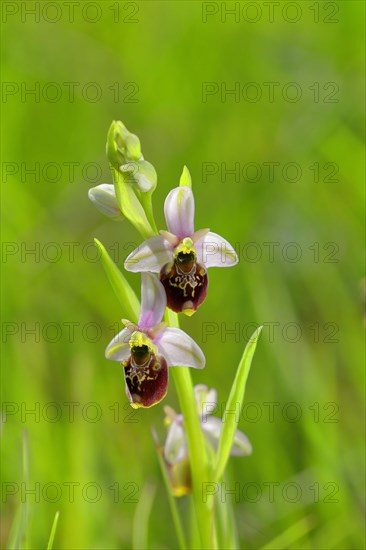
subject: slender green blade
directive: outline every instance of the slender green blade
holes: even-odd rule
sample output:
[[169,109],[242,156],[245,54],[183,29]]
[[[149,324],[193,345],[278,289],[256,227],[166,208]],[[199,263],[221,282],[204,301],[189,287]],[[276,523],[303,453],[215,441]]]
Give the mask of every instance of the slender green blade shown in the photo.
[[220,437],[214,473],[214,479],[219,480],[223,474],[228,460],[238,422],[237,415],[231,413],[239,405],[240,411],[243,405],[246,384],[250,369],[252,360],[261,331],[263,327],[259,327],[253,334],[248,342],[238,367],[237,371],[225,409],[223,426]]
[[[157,445],[157,455],[162,475],[164,482],[168,500],[178,541],[180,550],[186,550],[187,546],[185,539],[184,532],[179,514],[177,505],[176,500],[172,493],[169,479],[166,466],[162,454],[162,450],[158,445],[157,436],[154,429],[151,429],[154,440]],[[195,524],[196,526],[196,517],[194,514]]]
[[141,497],[136,507],[136,508],[133,520],[132,535],[132,547],[134,550],[138,550],[142,548],[148,548],[148,532],[149,520],[156,491],[156,486],[148,483],[143,488]]
[[57,527],[59,516],[59,511],[57,511],[55,515],[51,531],[47,547],[47,550],[52,550],[53,546],[54,539]]
[[96,239],[94,239],[96,245],[101,255],[101,262],[113,289],[123,309],[123,315],[132,322],[137,322],[140,308],[140,304],[133,290],[121,272],[111,258],[101,242]]
[[262,546],[261,550],[277,550],[278,548],[285,549],[289,548],[293,548],[298,541],[309,533],[313,527],[313,521],[310,515],[302,518],[294,524],[290,525],[285,531],[263,546]]

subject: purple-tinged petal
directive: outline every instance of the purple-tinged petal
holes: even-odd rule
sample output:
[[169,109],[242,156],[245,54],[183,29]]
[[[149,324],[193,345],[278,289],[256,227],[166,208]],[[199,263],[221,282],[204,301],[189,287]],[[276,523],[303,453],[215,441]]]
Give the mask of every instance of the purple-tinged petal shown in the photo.
[[210,231],[210,229],[209,228],[206,228],[202,229],[195,231],[195,233],[191,236],[193,243],[195,243],[199,241],[205,237]]
[[204,238],[195,244],[198,262],[201,263],[207,267],[230,267],[236,265],[238,262],[238,258],[236,253],[230,243],[220,236],[210,231]]
[[[209,441],[215,450],[218,448],[218,443],[223,425],[223,422],[219,418],[211,416],[201,419],[201,427],[207,440]],[[232,456],[246,456],[252,454],[252,447],[247,436],[242,432],[236,429],[234,436],[230,454]]]
[[234,435],[232,448],[230,454],[232,456],[247,456],[252,454],[253,449],[251,444],[248,438],[244,433],[239,430],[236,430]]
[[162,237],[172,245],[172,247],[176,247],[177,246],[179,242],[179,238],[175,235],[169,232],[164,230],[160,230],[159,233]]
[[129,341],[131,337],[131,331],[126,327],[115,336],[108,345],[105,351],[105,357],[110,360],[121,362],[127,360],[130,354]]
[[178,416],[178,419],[175,420],[170,424],[166,440],[164,447],[164,456],[166,460],[169,464],[174,464],[184,459],[187,455],[187,447],[186,438],[183,426],[182,426]]
[[193,192],[188,186],[182,186],[174,189],[169,193],[165,201],[164,208],[165,217],[168,229],[169,232],[177,236],[181,239],[190,236],[194,233],[194,209],[195,211]]
[[148,408],[160,402],[166,396],[168,385],[168,372],[167,363],[164,357],[152,354],[151,359],[147,365],[142,367],[134,366],[132,363],[131,358],[123,365],[126,385],[126,394],[133,408]]
[[166,306],[166,296],[164,288],[162,284],[156,276],[150,273],[143,273],[141,277],[141,307],[140,316],[138,324],[139,328],[143,330],[153,327],[159,323],[163,317]]
[[200,348],[193,339],[180,329],[168,327],[160,333],[154,343],[158,348],[160,352],[166,359],[168,366],[175,366],[190,367],[200,369],[204,368],[205,364],[205,356]]
[[125,261],[124,266],[127,271],[136,272],[152,272],[159,273],[162,267],[173,259],[173,253],[171,245],[161,236],[154,236],[145,241],[129,255]]

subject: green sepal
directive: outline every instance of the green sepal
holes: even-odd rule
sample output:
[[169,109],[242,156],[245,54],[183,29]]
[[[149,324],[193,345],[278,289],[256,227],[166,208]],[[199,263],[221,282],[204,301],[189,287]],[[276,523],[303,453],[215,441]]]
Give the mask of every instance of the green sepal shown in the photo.
[[192,182],[190,173],[187,167],[188,166],[184,166],[180,179],[179,186],[186,186],[190,188],[192,188]]
[[238,423],[238,419],[237,414],[233,414],[239,404],[239,410],[241,410],[243,405],[246,384],[250,369],[252,360],[261,331],[263,327],[261,326],[254,332],[246,346],[235,376],[225,410],[223,418],[223,427],[220,436],[214,471],[214,480],[219,481],[225,470],[230,453]]
[[134,226],[144,239],[146,239],[154,235],[155,233],[146,215],[145,210],[135,192],[135,185],[128,180],[131,180],[129,172],[123,173],[120,172],[111,167],[112,170],[117,200],[120,208],[123,214]]
[[140,303],[135,293],[102,244],[99,240],[94,239],[94,241],[100,254],[101,262],[113,289],[122,307],[122,317],[129,319],[132,323],[137,323],[139,317],[140,307]]
[[120,170],[123,174],[125,176],[125,180],[132,184],[134,184],[138,190],[142,193],[152,192],[155,190],[157,183],[157,174],[155,169],[152,164],[145,160],[141,160],[139,161],[130,161],[125,164],[120,166]]

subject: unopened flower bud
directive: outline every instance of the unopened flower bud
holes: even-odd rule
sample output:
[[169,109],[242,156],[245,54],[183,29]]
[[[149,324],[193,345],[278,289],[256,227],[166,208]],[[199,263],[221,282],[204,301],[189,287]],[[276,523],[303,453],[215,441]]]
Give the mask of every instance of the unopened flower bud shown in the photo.
[[120,221],[124,218],[119,208],[116,197],[114,186],[111,184],[102,184],[88,190],[88,194],[89,198],[100,212],[109,217],[115,221]]

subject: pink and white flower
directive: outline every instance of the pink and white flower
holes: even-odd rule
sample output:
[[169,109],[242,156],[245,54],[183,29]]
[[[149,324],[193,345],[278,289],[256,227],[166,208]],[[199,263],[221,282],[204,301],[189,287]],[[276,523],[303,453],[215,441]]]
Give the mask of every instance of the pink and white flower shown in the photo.
[[125,269],[134,272],[149,272],[158,273],[167,295],[167,306],[174,311],[192,315],[206,297],[208,284],[207,267],[230,267],[238,263],[238,257],[232,246],[222,237],[208,229],[194,230],[194,216],[195,206],[192,190],[187,186],[181,186],[172,190],[166,198],[164,208],[166,222],[168,231],[160,231],[160,235],[149,238],[130,254],[125,262]]
[[[212,414],[217,406],[217,393],[215,389],[209,389],[205,384],[195,385],[194,390],[198,414],[200,421],[200,425],[207,443],[217,450],[218,443],[223,425],[222,419],[212,416]],[[187,441],[184,426],[184,418],[182,414],[178,414],[171,408],[167,406],[164,409],[166,416],[166,420],[169,427],[164,447],[164,456],[166,463],[172,465],[180,462],[186,460],[188,453]],[[231,456],[246,456],[252,454],[252,447],[250,441],[243,432],[236,430],[234,436],[231,451]]]
[[[223,424],[221,419],[215,416],[211,416],[217,406],[217,391],[213,388],[209,390],[207,386],[203,384],[198,384],[194,388],[197,410],[200,421],[201,428],[207,442],[216,450],[217,450],[219,440]],[[170,407],[164,407],[166,417],[166,421],[169,427],[164,447],[164,458],[168,464],[175,464],[186,459],[188,455],[187,439],[184,428],[184,418],[182,414],[178,414]],[[246,456],[252,454],[252,446],[249,440],[245,434],[239,430],[236,430],[233,441],[230,454],[233,456]]]
[[200,369],[205,367],[205,358],[203,352],[190,336],[178,328],[167,327],[165,322],[161,322],[166,308],[166,296],[164,287],[156,276],[146,272],[142,275],[141,294],[141,311],[137,325],[127,320],[122,321],[125,326],[112,340],[107,347],[105,354],[107,359],[120,362],[123,366],[126,385],[126,393],[133,408],[150,407],[162,400],[167,393],[168,383],[168,367],[190,367]]

